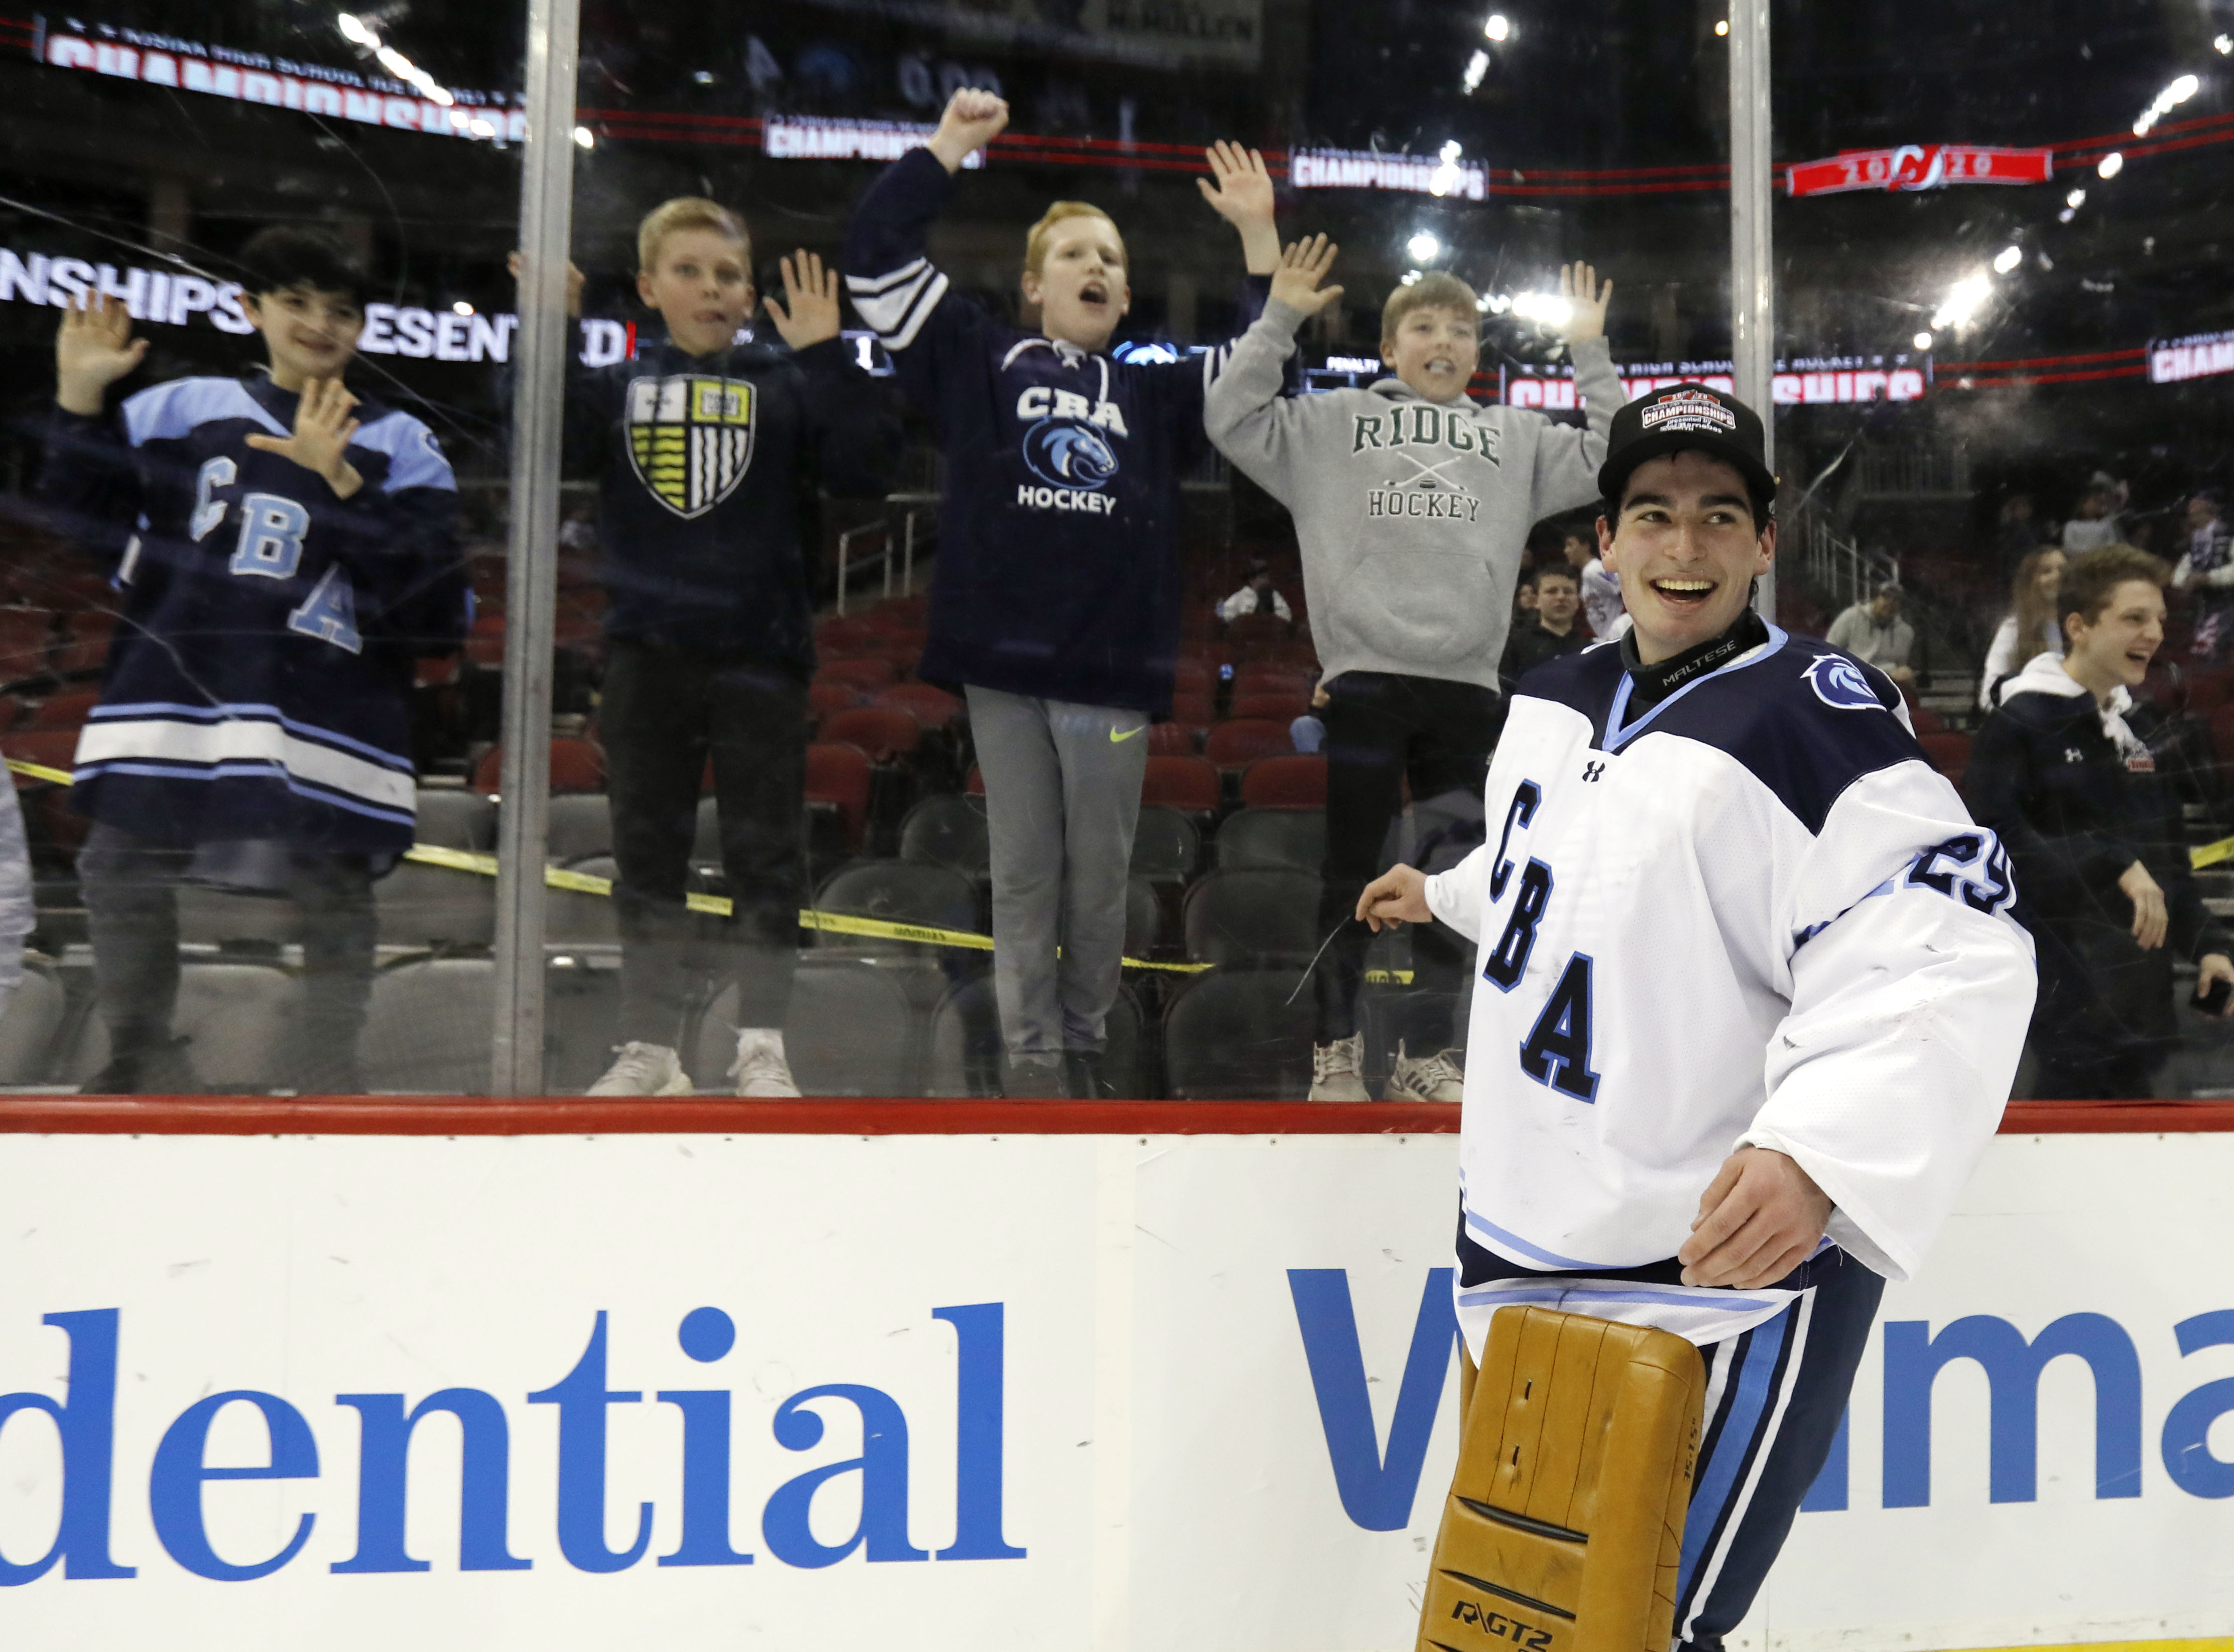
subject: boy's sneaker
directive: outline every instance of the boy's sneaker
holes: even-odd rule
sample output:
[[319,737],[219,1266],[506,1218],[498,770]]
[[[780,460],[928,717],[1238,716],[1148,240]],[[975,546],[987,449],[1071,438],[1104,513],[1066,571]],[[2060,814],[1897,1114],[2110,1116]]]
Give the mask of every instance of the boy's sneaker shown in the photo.
[[1004,1096],[1010,1099],[1044,1100],[1066,1100],[1069,1095],[1064,1061],[1060,1055],[1010,1056],[1004,1064],[1003,1087]]
[[1456,1104],[1463,1100],[1464,1071],[1453,1058],[1458,1052],[1447,1049],[1425,1058],[1407,1058],[1404,1043],[1400,1041],[1395,1062],[1382,1097],[1388,1101],[1422,1101]]
[[184,1054],[188,1038],[174,1036],[114,1053],[107,1065],[80,1085],[80,1094],[194,1094],[203,1093],[204,1087]]
[[617,1060],[585,1094],[593,1096],[674,1096],[692,1094],[692,1085],[673,1048],[632,1041],[616,1048]]
[[727,1072],[735,1081],[735,1094],[740,1097],[768,1099],[800,1097],[801,1093],[796,1086],[787,1064],[781,1030],[774,1028],[744,1028],[739,1032],[736,1058]]
[[1330,1043],[1313,1046],[1313,1081],[1307,1098],[1312,1101],[1341,1102],[1370,1102],[1373,1099],[1362,1079],[1363,1041],[1362,1032]]

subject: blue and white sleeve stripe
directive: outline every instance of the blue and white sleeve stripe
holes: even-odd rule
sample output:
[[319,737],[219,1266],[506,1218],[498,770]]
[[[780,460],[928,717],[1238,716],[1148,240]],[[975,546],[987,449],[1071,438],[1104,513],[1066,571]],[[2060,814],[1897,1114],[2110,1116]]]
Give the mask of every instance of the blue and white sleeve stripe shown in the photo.
[[888,350],[898,351],[909,347],[948,289],[948,278],[924,258],[919,257],[898,270],[879,277],[846,277],[847,288],[855,308]]

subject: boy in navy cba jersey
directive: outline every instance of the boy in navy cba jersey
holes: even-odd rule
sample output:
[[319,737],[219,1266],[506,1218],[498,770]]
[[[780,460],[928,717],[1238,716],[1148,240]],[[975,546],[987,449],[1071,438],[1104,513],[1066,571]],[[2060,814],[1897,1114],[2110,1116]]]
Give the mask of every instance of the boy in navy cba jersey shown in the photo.
[[245,314],[265,338],[269,369],[235,378],[187,377],[149,388],[110,410],[106,395],[147,353],[122,306],[100,300],[66,313],[57,341],[57,393],[42,490],[80,541],[115,558],[121,616],[95,708],[77,748],[72,805],[95,822],[78,861],[112,1059],[88,1091],[193,1091],[197,1082],[171,1027],[179,984],[177,885],[183,880],[285,898],[302,911],[305,975],[289,1083],[304,1090],[360,1090],[355,1049],[371,986],[376,928],[370,886],[413,842],[415,799],[408,702],[414,656],[455,644],[467,625],[467,584],[452,533],[457,492],[449,463],[420,420],[343,388],[363,321],[365,276],[341,245],[318,232],[274,227],[245,246]]
[[[1146,763],[1149,719],[1170,708],[1182,596],[1175,547],[1180,469],[1204,450],[1203,397],[1225,352],[1159,364],[1113,360],[1107,346],[1131,300],[1124,244],[1109,218],[1087,203],[1056,202],[1029,234],[1022,292],[1041,311],[1038,333],[1006,327],[956,293],[924,254],[924,238],[965,158],[1003,129],[1008,106],[990,93],[957,92],[931,144],[895,161],[860,201],[846,248],[848,292],[895,360],[902,382],[935,416],[948,478],[922,676],[964,685],[986,793],[992,855],[995,984],[1014,1095],[1101,1094],[1106,1015],[1119,990],[1129,859]],[[1268,276],[1278,257],[1271,181],[1260,158],[1222,144],[1209,154],[1218,187],[1200,184],[1210,203],[1241,232],[1251,275]]]
[[[607,655],[598,722],[608,758],[623,952],[621,1046],[591,1094],[677,1094],[691,1091],[676,1048],[688,1004],[726,977],[736,989],[737,1055],[728,1072],[740,1095],[796,1096],[783,1041],[803,890],[801,843],[807,747],[806,689],[813,665],[808,554],[817,486],[856,497],[885,492],[898,460],[898,426],[840,339],[837,274],[806,251],[781,262],[787,299],[767,307],[788,350],[735,340],[756,305],[748,231],[741,218],[712,200],[683,197],[656,206],[639,225],[637,296],[663,318],[668,337],[608,368],[570,369],[566,426],[569,469],[598,474]],[[702,777],[710,758],[732,916],[717,957],[702,956],[684,899]]]

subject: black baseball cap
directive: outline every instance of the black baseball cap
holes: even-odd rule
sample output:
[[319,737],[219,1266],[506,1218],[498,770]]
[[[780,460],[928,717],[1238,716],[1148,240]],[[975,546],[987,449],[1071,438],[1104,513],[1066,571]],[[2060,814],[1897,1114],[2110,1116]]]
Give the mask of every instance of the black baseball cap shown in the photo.
[[1608,455],[1597,475],[1604,498],[1617,508],[1629,477],[1643,462],[1682,449],[1699,450],[1733,465],[1762,496],[1773,499],[1778,481],[1766,464],[1764,431],[1760,417],[1735,397],[1702,383],[1685,382],[1647,392],[1627,402],[1614,414],[1608,441]]

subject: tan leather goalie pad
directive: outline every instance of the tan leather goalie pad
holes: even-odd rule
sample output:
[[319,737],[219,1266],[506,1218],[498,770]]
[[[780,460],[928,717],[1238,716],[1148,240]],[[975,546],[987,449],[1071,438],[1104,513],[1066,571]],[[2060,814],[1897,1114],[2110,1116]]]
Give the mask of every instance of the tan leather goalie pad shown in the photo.
[[1534,1307],[1506,1307],[1494,1314],[1479,1377],[1460,1389],[1466,1408],[1458,1465],[1436,1544],[1423,1608],[1418,1652],[1666,1652],[1670,1642],[1682,1534],[1702,1426],[1705,1367],[1693,1345],[1669,1333]]

